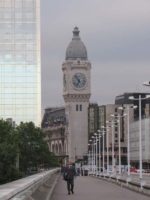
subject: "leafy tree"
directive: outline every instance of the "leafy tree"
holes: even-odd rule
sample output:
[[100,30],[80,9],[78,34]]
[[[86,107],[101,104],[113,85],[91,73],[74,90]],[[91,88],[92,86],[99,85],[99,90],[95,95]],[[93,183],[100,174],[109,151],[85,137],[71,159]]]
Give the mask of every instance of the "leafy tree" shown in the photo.
[[20,123],[20,125],[15,128],[8,122],[3,120],[0,120],[0,183],[4,183],[9,182],[18,178],[22,176],[28,175],[30,170],[34,168],[34,169],[38,169],[39,167],[46,168],[58,166],[58,161],[55,155],[54,154],[49,152],[48,146],[46,142],[44,140],[44,135],[41,129],[37,127],[35,127],[34,123],[30,122],[26,123]]
[[20,175],[17,169],[16,168],[16,161],[17,149],[16,147],[17,135],[15,130],[10,123],[3,120],[0,120],[0,183],[3,183],[17,179]]
[[37,127],[35,127],[34,123],[30,122],[28,123],[22,123],[17,127],[17,131],[19,136],[19,156],[20,170],[26,174],[30,169],[34,168],[38,169],[37,168],[41,166],[43,167],[48,166],[46,167],[54,166],[58,165],[57,162],[56,158],[54,158],[54,154],[53,156],[49,151],[47,143],[44,141],[44,137],[43,133],[41,129]]

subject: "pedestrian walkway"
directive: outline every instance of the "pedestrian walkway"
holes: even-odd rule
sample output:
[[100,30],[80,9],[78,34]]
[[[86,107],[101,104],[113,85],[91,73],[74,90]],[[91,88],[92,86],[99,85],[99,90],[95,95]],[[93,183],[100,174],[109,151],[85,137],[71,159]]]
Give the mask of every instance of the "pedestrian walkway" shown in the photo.
[[149,200],[150,198],[150,197],[148,197],[121,187],[112,183],[106,181],[91,177],[86,176],[83,176],[75,178],[75,187],[74,189],[75,193],[70,195],[67,194],[66,182],[61,177],[54,191],[52,198],[52,200],[99,200],[145,200]]

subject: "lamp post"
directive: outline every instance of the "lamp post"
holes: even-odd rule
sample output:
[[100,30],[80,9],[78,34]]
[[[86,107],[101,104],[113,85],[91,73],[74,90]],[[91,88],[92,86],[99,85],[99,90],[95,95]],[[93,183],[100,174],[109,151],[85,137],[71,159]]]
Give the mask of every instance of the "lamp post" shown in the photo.
[[102,132],[103,140],[103,173],[104,175],[105,164],[104,166],[105,158],[104,155],[105,157],[104,152],[104,144],[105,140],[104,136],[105,132],[104,131],[104,127],[103,130],[103,134]]
[[121,149],[120,138],[121,140],[120,133],[120,115],[118,118],[118,127],[119,131],[118,135],[119,145],[119,175],[121,175]]
[[[114,150],[114,127],[119,127],[114,125],[116,125],[116,121],[112,120],[110,121],[106,121],[107,127],[109,127],[111,127],[111,131],[112,139],[111,137],[112,142],[111,140],[112,144],[112,149],[111,147],[112,151],[112,173],[114,174],[115,165]],[[107,138],[108,136],[107,144],[108,149],[107,147],[108,150],[107,151],[107,163],[109,167],[109,143],[108,130],[110,129],[107,128]],[[110,116],[112,117],[111,114]]]
[[111,127],[109,125],[109,121],[106,121],[106,128],[107,132],[106,133],[107,147],[107,176],[109,173],[109,140],[108,129],[109,131],[108,127]]
[[96,168],[95,171],[97,177],[97,168],[98,164],[97,159],[97,151],[98,153],[97,143],[98,139],[97,141],[97,133],[94,133],[95,139],[95,146],[96,144],[95,153],[96,156],[95,161]]
[[[114,154],[114,128],[116,123],[114,123],[116,122],[112,120],[110,121],[106,121],[107,125],[109,125],[110,128],[111,126],[111,130],[112,140],[111,138],[112,142],[111,140],[112,145],[112,149],[111,147],[112,151],[112,173],[114,174],[115,163]],[[107,147],[110,148],[108,147],[109,143],[109,138],[107,141]],[[107,160],[109,159],[109,155],[106,157],[108,157]],[[109,161],[107,161],[107,162],[109,166]],[[107,133],[108,135],[108,132]]]
[[106,143],[107,149],[107,174],[108,176],[109,163],[109,140],[108,133],[108,129],[106,127],[107,132],[106,130],[106,139],[107,145]]
[[116,114],[116,115],[114,114],[110,116],[114,117],[119,119],[117,120],[118,124],[118,139],[119,143],[118,144],[119,158],[119,175],[121,175],[121,144],[120,139],[121,141],[121,137],[120,134],[121,136],[120,129],[120,119],[121,117],[125,117],[126,115],[125,113],[124,115]]
[[126,109],[127,111],[127,156],[128,170],[128,178],[130,178],[130,110],[131,108],[136,109],[137,107],[138,106],[127,105],[124,107],[120,107],[117,109],[124,110]]
[[97,135],[94,133],[93,137],[92,135],[93,141],[94,154],[93,152],[94,159],[92,160],[94,160],[93,171],[93,175],[96,174],[97,174]]
[[101,133],[100,132],[102,131],[98,130],[97,133],[98,131],[99,141],[99,176],[101,172]]
[[114,125],[112,120],[111,124],[112,122],[111,128],[112,126],[112,172],[114,175],[114,168],[115,164],[114,155]]
[[93,175],[93,171],[94,159],[94,155],[93,157],[94,152],[93,143],[91,144],[92,148],[92,162],[91,160],[92,166],[92,173]]
[[94,176],[94,172],[95,166],[94,168],[95,162],[95,147],[94,136],[92,136],[92,158],[93,156],[92,161],[92,173]]
[[[129,98],[130,100],[134,100],[139,102],[139,166],[140,172],[139,177],[142,183],[142,138],[141,121],[141,114],[142,116],[141,109],[141,101],[146,99],[149,98],[150,98],[150,95],[146,95],[143,99],[141,95],[140,94],[138,98],[133,97],[135,96],[130,96]],[[141,183],[141,188],[142,186],[142,185]]]
[[88,156],[89,160],[88,158],[88,164],[90,167],[90,173],[92,171],[93,167],[93,150],[92,145],[92,141],[90,138],[88,145],[89,149],[88,147],[89,151],[89,155],[88,153],[89,157]]
[[104,146],[105,140],[104,135],[105,137],[105,130],[104,132],[105,127],[103,126],[101,127],[102,131],[102,133],[103,141],[102,139],[103,143],[103,147],[102,145],[103,151],[102,149],[103,153],[103,163],[102,161],[103,167],[103,173],[104,175],[105,163],[105,150]]
[[[103,171],[105,168],[105,164],[104,166],[105,162],[105,155],[104,142],[105,144],[104,138],[105,133],[106,135],[106,148],[107,162],[107,173],[108,175],[109,161],[109,154],[108,147],[109,143],[108,134],[108,129],[109,131],[108,126],[104,127],[105,126],[100,127],[103,129],[102,133],[103,131]],[[105,129],[105,131],[103,130]]]

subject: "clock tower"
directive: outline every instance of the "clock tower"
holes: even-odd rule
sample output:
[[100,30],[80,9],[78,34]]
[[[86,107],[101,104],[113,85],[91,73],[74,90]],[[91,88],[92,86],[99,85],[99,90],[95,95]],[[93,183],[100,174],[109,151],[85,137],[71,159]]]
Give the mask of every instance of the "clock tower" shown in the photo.
[[90,78],[91,63],[88,60],[86,48],[84,44],[81,40],[79,35],[79,31],[76,26],[73,31],[73,36],[72,40],[68,46],[66,52],[66,57],[64,63],[62,64],[63,78],[63,95],[65,103],[65,108],[66,116],[68,124],[68,152],[69,160],[74,161],[78,159],[82,159],[85,154],[86,156],[88,149],[88,110],[91,87]]

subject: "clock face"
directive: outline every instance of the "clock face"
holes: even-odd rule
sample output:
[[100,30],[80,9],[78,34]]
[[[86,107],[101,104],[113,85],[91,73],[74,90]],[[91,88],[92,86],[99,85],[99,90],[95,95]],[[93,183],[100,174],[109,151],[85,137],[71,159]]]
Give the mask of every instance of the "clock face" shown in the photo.
[[85,74],[81,73],[77,73],[73,75],[75,76],[72,77],[72,83],[75,88],[80,89],[84,88],[86,84],[87,81],[86,78]]

